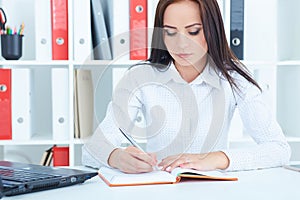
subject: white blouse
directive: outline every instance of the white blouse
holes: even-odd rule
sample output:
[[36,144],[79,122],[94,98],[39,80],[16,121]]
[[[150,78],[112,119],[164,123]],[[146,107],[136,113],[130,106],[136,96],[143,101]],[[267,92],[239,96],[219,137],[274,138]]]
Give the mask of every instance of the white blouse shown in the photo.
[[[221,73],[217,72],[208,64],[200,75],[190,83],[184,81],[172,63],[167,70],[158,70],[149,65],[141,65],[133,67],[126,73],[115,89],[113,98],[108,107],[106,117],[100,124],[91,138],[83,147],[83,154],[82,158],[83,164],[97,168],[103,165],[107,165],[108,158],[113,149],[121,147],[124,136],[119,132],[119,127],[123,128],[137,140],[145,142],[145,151],[157,153],[158,160],[170,155],[184,153],[205,153],[215,151],[222,151],[229,157],[230,164],[227,170],[245,170],[280,166],[287,164],[290,158],[291,150],[279,126],[266,103],[263,101],[261,91],[255,86],[237,73],[232,71],[231,75],[240,89],[232,89],[228,81],[222,77]],[[257,145],[251,148],[228,149],[228,132],[233,114],[236,108],[238,109],[246,132],[253,138]]]

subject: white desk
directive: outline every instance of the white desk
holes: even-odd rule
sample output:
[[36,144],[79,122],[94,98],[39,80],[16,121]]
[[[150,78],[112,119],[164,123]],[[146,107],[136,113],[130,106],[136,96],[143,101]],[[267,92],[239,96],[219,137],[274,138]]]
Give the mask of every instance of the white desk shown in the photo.
[[108,187],[99,177],[95,177],[83,184],[69,187],[34,193],[10,197],[3,197],[4,200],[16,199],[29,200],[95,200],[153,200],[176,200],[198,199],[205,200],[211,199],[222,200],[232,200],[236,199],[241,200],[270,199],[274,200],[293,199],[300,199],[300,173],[282,168],[274,168],[270,169],[229,173],[239,178],[239,180],[231,182],[210,181],[182,182],[177,184],[165,185],[134,186],[124,187]]

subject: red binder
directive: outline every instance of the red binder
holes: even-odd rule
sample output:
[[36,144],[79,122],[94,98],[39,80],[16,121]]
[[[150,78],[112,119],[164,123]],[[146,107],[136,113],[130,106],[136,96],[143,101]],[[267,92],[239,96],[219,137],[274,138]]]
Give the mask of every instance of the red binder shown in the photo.
[[69,147],[59,147],[55,146],[52,148],[53,154],[53,166],[69,166]]
[[143,60],[147,59],[147,52],[148,54],[147,47],[147,16],[147,0],[130,0],[130,59],[133,60]]
[[11,121],[12,117],[11,108],[11,69],[0,69],[0,139],[3,140],[8,140],[12,139],[12,125]]
[[68,60],[68,0],[51,0],[51,20],[52,42],[52,59],[55,60]]

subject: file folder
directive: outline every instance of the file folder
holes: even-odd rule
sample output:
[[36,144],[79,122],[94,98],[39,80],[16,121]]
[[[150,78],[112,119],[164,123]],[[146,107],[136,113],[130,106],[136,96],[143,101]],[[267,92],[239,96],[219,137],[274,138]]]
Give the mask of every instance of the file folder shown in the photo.
[[12,69],[12,136],[13,140],[30,140],[32,136],[31,123],[31,89],[32,85],[31,82],[32,78],[30,69]]
[[129,53],[130,55],[130,43],[129,22],[130,24],[129,15],[129,1],[125,0],[101,0],[103,10],[108,29],[108,35],[110,42],[112,56],[114,60],[123,61],[128,61],[130,58]]
[[147,23],[147,0],[130,0],[130,59],[133,60],[146,60],[148,55],[147,45],[148,41],[147,36],[148,36]]
[[52,148],[53,154],[53,166],[69,166],[69,147],[61,147],[55,146]]
[[91,18],[91,10],[90,1],[82,0],[75,0],[77,1],[73,1],[73,17],[74,21],[73,25],[74,41],[74,60],[79,62],[83,62],[86,60],[91,60],[92,47],[91,30],[91,23],[89,23],[89,22]]
[[[80,138],[85,138],[93,134],[93,128],[94,106],[94,91],[93,86],[92,75],[90,70],[81,69],[77,69],[75,73],[76,75],[75,79],[76,84],[75,89],[76,89],[75,94],[76,94],[75,99],[76,104],[75,106],[75,135]],[[77,129],[78,132],[76,132]]]
[[231,9],[230,14],[230,46],[233,52],[234,52],[238,59],[243,60],[244,58],[244,0],[231,0],[230,9]]
[[101,2],[98,0],[91,0],[91,21],[92,27],[91,25],[92,33],[92,37],[93,55],[95,60],[111,60],[112,58],[112,54],[109,40],[107,30],[104,13]]
[[151,48],[148,47],[151,47],[153,31],[154,29],[154,22],[156,10],[159,0],[151,0],[153,1],[148,1],[147,4],[148,11],[147,14],[148,18],[147,16],[148,33],[148,45],[147,43],[148,51],[148,55],[150,55]]
[[41,160],[40,161],[40,165],[45,166],[50,166],[53,158],[53,147],[57,146],[55,145],[46,150],[45,151],[42,156]]
[[12,125],[11,121],[12,117],[11,110],[11,69],[0,69],[0,140],[8,140],[12,139]]
[[52,42],[52,59],[55,60],[68,60],[68,0],[51,0],[51,20]]
[[51,72],[52,72],[51,76],[52,94],[52,124],[53,140],[68,140],[69,138],[69,115],[68,117],[69,111],[69,86],[68,73],[68,69],[64,68],[53,68]]
[[35,3],[35,17],[36,15],[35,19],[35,42],[36,56],[36,60],[41,61],[48,61],[52,59],[52,49],[51,28],[51,16],[50,1],[38,0],[39,1],[34,1]]
[[77,89],[78,91],[77,86],[77,70],[75,69],[73,73],[73,80],[74,78],[73,86],[74,94],[73,98],[74,102],[74,138],[76,138],[76,139],[80,138],[79,128],[79,124],[78,107],[78,98]]
[[147,16],[148,27],[153,28],[154,26],[154,22],[156,10],[159,0],[153,0],[151,1],[147,1],[147,9],[148,9],[147,14],[148,18]]
[[[282,52],[286,52],[284,54],[288,56],[290,52],[285,50],[289,48],[290,43],[285,40],[280,40],[280,44],[278,44],[278,34],[282,33],[289,30],[285,28],[290,28],[285,22],[286,19],[281,19],[280,10],[278,14],[278,8],[282,6],[280,2],[278,5],[271,0],[266,0],[262,1],[258,0],[251,0],[249,1],[244,1],[245,5],[244,6],[244,60],[256,62],[260,62],[273,63],[278,60],[278,55],[282,55]],[[286,39],[289,41],[294,41],[291,37]],[[280,26],[280,32],[278,32],[278,23]],[[281,44],[288,44],[282,48]],[[288,2],[286,1],[278,1],[281,2]],[[292,33],[291,28],[289,32]],[[278,17],[279,21],[276,20]]]
[[224,22],[225,17],[224,19],[225,16],[224,15],[225,11],[224,13],[225,7],[224,1],[226,0],[217,0],[218,5],[223,19]]

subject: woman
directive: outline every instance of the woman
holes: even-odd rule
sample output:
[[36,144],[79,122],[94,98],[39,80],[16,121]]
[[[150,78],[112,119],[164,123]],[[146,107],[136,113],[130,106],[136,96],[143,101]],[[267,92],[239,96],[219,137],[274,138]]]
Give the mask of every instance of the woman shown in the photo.
[[[99,126],[91,139],[83,148],[83,163],[95,167],[102,165],[117,168],[126,173],[138,173],[152,171],[154,166],[159,166],[162,170],[171,171],[174,167],[191,168],[201,170],[244,170],[280,166],[286,164],[290,157],[290,149],[280,127],[272,116],[267,106],[262,100],[260,87],[248,73],[242,63],[234,56],[227,43],[221,15],[216,0],[160,0],[156,12],[151,53],[148,64],[134,66],[121,82],[115,92],[112,102],[108,107],[107,116]],[[257,147],[240,149],[227,149],[228,130],[235,108],[239,110],[245,129],[257,143]],[[121,143],[124,137],[120,134],[119,127],[124,129],[133,135],[141,137],[147,140],[146,150],[150,153],[145,153],[134,147],[121,148]],[[144,124],[139,124],[141,117]]]

